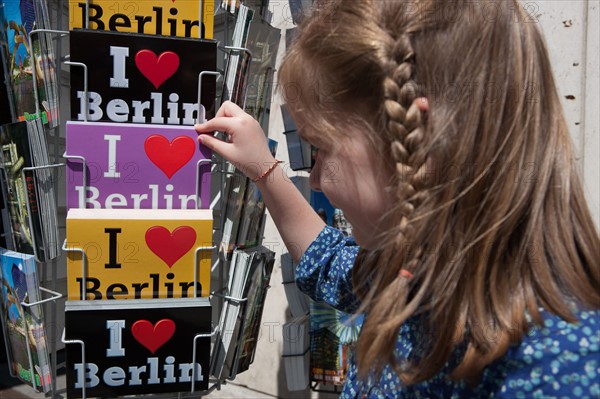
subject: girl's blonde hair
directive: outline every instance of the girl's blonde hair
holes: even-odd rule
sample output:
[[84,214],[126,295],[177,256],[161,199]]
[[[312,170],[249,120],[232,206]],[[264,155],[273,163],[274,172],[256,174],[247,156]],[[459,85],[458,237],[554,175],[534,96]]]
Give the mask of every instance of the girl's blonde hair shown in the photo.
[[[541,308],[575,323],[574,308],[600,308],[600,239],[586,204],[573,157],[568,129],[564,118],[545,46],[533,16],[527,14],[517,1],[426,0],[412,1],[376,0],[332,0],[306,19],[280,70],[280,84],[303,136],[310,141],[334,144],[345,132],[344,126],[360,125],[384,159],[383,166],[393,168],[395,177],[388,188],[398,197],[386,219],[395,223],[381,239],[378,250],[360,252],[353,274],[354,289],[362,300],[362,311],[368,312],[357,347],[359,375],[378,374],[385,363],[392,363],[405,383],[413,384],[438,374],[459,344],[466,349],[452,376],[475,382],[484,367],[505,354],[510,345],[520,341],[532,322],[542,323]],[[413,315],[428,340],[421,341],[414,361],[396,364],[394,351],[400,326]],[[423,95],[429,100],[429,111],[424,116],[412,101]]]

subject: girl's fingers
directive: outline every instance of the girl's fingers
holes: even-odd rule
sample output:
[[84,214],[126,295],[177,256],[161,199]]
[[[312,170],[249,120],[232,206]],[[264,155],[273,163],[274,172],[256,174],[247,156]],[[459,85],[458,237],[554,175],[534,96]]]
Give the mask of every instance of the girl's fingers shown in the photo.
[[236,117],[244,116],[248,115],[242,109],[235,104],[227,100],[218,110],[216,116],[212,119],[202,124],[196,124],[194,127],[198,133],[203,133],[215,131],[220,131],[228,133],[233,133],[233,129],[237,119]]
[[195,124],[194,129],[199,133],[206,133],[210,132],[217,131],[229,132],[232,128],[231,124],[231,119],[224,117],[216,117],[206,122],[201,124]]
[[227,159],[228,147],[232,145],[225,142],[209,134],[200,134],[198,137],[198,141],[205,146],[221,155]]
[[239,116],[246,115],[245,111],[239,107],[239,106],[234,103],[230,101],[225,101],[221,106],[217,112],[217,113],[215,117],[234,117]]
[[[223,104],[219,109],[216,116],[212,119],[202,124],[197,124],[193,127],[199,135],[198,141],[232,163],[250,163],[264,155],[261,146],[264,140],[264,135],[257,122],[248,114],[235,104],[228,101]],[[214,137],[212,133],[216,131],[223,132],[229,137],[226,141]]]

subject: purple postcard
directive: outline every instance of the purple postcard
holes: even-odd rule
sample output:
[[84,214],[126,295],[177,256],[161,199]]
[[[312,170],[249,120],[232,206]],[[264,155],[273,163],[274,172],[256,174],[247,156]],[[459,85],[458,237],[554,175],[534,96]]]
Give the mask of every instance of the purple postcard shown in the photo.
[[188,209],[207,209],[210,204],[210,168],[211,150],[197,142],[197,134],[192,126],[86,122],[69,121],[66,128],[67,168],[66,184],[67,190],[67,208]]

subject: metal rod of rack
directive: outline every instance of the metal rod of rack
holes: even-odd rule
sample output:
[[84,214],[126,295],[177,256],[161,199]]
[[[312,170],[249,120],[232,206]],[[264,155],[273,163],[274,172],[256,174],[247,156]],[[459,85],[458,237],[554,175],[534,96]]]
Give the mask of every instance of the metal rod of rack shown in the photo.
[[81,345],[81,363],[82,365],[81,370],[81,374],[79,378],[80,381],[83,381],[82,386],[82,399],[86,399],[86,394],[85,371],[87,368],[85,358],[85,343],[83,340],[73,339],[65,339],[65,334],[66,329],[63,329],[62,338],[61,336],[61,341],[66,344],[77,344]]

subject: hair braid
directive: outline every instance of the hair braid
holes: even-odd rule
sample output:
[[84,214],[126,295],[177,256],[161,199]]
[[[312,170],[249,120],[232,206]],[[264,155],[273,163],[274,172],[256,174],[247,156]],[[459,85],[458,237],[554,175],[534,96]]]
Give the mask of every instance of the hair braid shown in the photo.
[[[421,204],[424,197],[423,191],[426,186],[423,170],[426,166],[426,158],[421,148],[424,136],[420,108],[413,102],[418,96],[418,87],[414,79],[415,58],[408,34],[403,34],[396,40],[392,49],[392,53],[387,61],[388,73],[383,82],[384,102],[384,116],[386,120],[386,133],[390,142],[391,153],[396,166],[396,194],[400,202],[399,210],[401,217],[399,225],[397,245],[405,245],[406,238],[410,235],[410,220],[416,208]],[[402,265],[405,270],[414,265],[417,259],[412,259],[408,264]]]
[[[357,352],[359,364],[382,364],[381,360],[394,365],[392,346],[386,351],[391,354],[388,359],[369,359],[370,349],[375,348],[375,353],[387,352],[383,349],[395,342],[387,338],[395,336],[400,326],[413,312],[419,302],[418,293],[416,298],[409,298],[412,275],[418,271],[418,265],[423,254],[420,245],[412,246],[408,244],[414,235],[413,217],[426,196],[427,183],[424,172],[427,162],[427,152],[423,147],[424,136],[423,123],[420,110],[414,102],[420,95],[418,86],[415,80],[415,57],[408,33],[395,38],[390,37],[390,53],[382,60],[386,73],[383,79],[383,103],[382,112],[386,135],[395,167],[395,175],[393,183],[397,200],[395,210],[398,220],[389,239],[393,243],[376,256],[364,256],[365,264],[359,267],[374,270],[382,259],[402,259],[402,262],[390,262],[386,271],[380,274],[379,286],[384,281],[389,281],[383,292],[374,297],[372,291],[368,298],[373,302],[365,323],[376,325],[376,329],[368,328],[366,334],[361,335]],[[399,369],[401,378],[406,379],[406,370]],[[361,374],[370,371],[362,369]],[[375,372],[380,370],[376,365]]]

